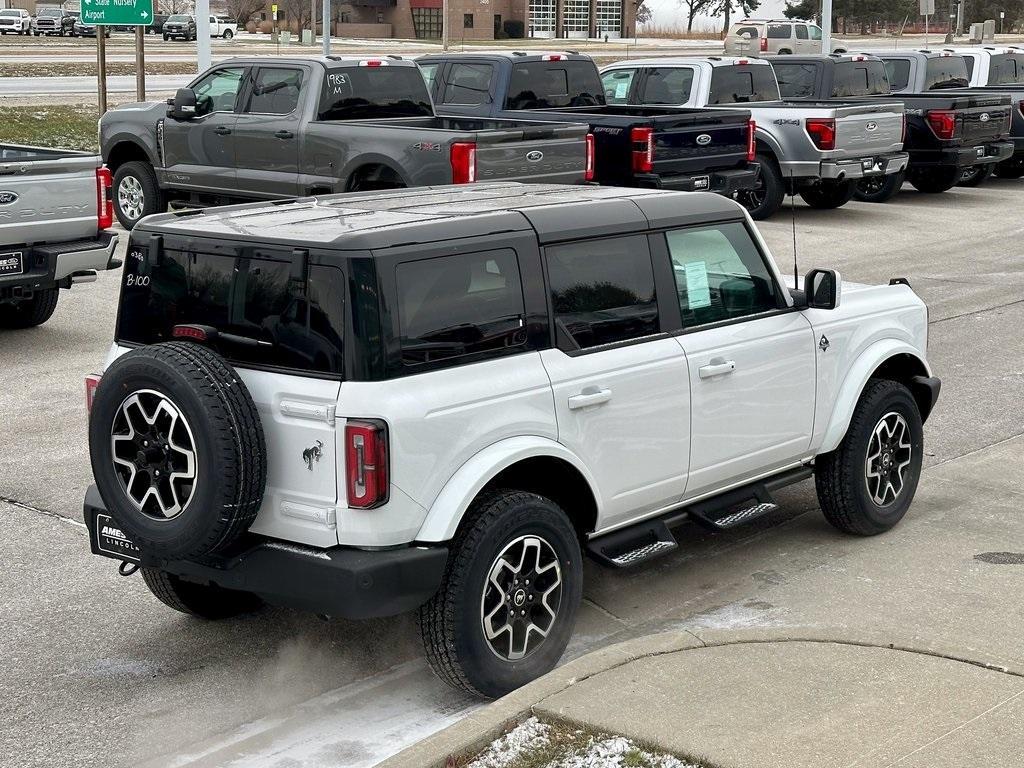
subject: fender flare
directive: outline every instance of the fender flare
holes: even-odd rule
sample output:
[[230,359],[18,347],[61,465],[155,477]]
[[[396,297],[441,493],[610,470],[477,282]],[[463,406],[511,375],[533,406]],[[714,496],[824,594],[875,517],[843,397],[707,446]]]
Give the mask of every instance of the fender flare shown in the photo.
[[104,138],[102,155],[105,163],[109,163],[110,155],[113,150],[117,147],[126,144],[130,144],[136,147],[143,152],[146,157],[148,162],[155,168],[160,167],[155,146],[149,146],[148,136],[144,135],[125,133],[117,133],[119,134]]
[[774,156],[777,162],[781,163],[784,156],[781,146],[777,139],[765,130],[758,123],[755,133],[755,142],[759,142],[765,145]]
[[918,361],[927,376],[931,376],[931,370],[927,362],[921,355],[919,350],[905,342],[892,339],[885,339],[877,342],[865,349],[849,369],[844,382],[836,398],[831,417],[825,432],[819,452],[826,453],[835,449],[845,436],[860,396],[872,375],[881,365],[891,358],[901,354],[906,354]]
[[358,156],[349,162],[339,174],[339,180],[347,187],[352,176],[358,169],[368,166],[382,166],[387,168],[397,175],[406,187],[411,186],[409,178],[402,168],[395,164],[394,160],[384,155],[372,153]]
[[603,506],[595,480],[580,458],[563,445],[549,438],[538,436],[518,436],[499,441],[480,451],[462,465],[444,486],[431,505],[416,537],[419,542],[442,542],[451,540],[470,505],[484,487],[502,471],[522,460],[540,457],[561,459],[577,469],[588,484],[596,502],[599,514]]

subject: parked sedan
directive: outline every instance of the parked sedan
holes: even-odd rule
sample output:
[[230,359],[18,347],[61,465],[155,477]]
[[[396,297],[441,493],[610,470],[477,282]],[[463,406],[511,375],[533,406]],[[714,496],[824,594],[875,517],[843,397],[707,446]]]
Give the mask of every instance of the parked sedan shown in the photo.
[[28,12],[22,9],[5,9],[0,11],[0,35],[13,34],[25,35],[29,34],[31,27],[31,17]]
[[[73,34],[82,37],[96,37],[98,26],[84,22],[80,18],[75,20],[74,29]],[[109,27],[104,26],[104,37],[109,39],[111,32]]]

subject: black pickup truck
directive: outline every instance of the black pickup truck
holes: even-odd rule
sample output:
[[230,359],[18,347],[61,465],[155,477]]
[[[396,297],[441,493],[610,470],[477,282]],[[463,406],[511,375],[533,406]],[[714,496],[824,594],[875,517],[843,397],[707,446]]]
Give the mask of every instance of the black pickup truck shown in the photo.
[[[754,124],[747,109],[720,110],[641,106],[608,105],[596,65],[590,57],[574,53],[509,52],[426,55],[417,59],[428,83],[439,114],[509,119],[513,118],[586,124],[595,140],[595,182],[605,185],[668,189],[684,191],[710,191],[734,198],[757,187],[759,168],[754,159]],[[775,211],[764,211],[759,218],[764,218]]]
[[[1013,155],[1013,144],[1005,139],[1009,132],[1011,107],[1009,98],[1000,94],[966,93],[935,90],[921,93],[899,93],[899,99],[905,104],[906,130],[904,148],[911,157],[906,173],[883,177],[864,178],[858,181],[856,198],[867,202],[884,202],[898,193],[905,179],[921,192],[938,193],[989,174],[993,166]],[[853,101],[892,95],[885,61],[868,54],[821,55],[768,57],[776,73],[782,97],[788,101],[837,99]]]
[[583,183],[593,165],[592,143],[584,125],[536,120],[436,116],[422,74],[413,61],[385,55],[379,58],[238,58],[218,63],[165,103],[123,105],[104,114],[99,126],[101,154],[114,175],[114,205],[119,221],[128,229],[145,216],[172,206],[201,206],[260,199],[282,199],[338,192],[490,181]]

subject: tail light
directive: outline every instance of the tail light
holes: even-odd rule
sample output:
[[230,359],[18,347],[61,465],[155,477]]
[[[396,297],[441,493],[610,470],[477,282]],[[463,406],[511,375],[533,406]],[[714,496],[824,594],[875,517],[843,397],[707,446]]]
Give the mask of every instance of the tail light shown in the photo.
[[113,225],[113,206],[112,193],[113,179],[110,171],[107,167],[103,166],[96,170],[97,212],[97,227],[101,230],[109,228]]
[[451,145],[450,159],[452,170],[452,180],[453,184],[471,183],[476,181],[476,142],[456,142]]
[[563,55],[559,54],[546,54],[541,57],[543,61],[561,61],[567,59],[567,57]]
[[96,391],[101,379],[101,374],[90,374],[85,377],[85,396],[87,412],[91,412],[95,396]]
[[760,52],[768,52],[768,41],[767,37],[760,37]]
[[957,126],[956,112],[951,110],[931,110],[926,113],[926,119],[929,125],[935,134],[939,139],[948,140],[955,138]]
[[632,158],[632,168],[634,173],[648,173],[653,171],[654,149],[654,139],[653,128],[648,127],[631,128]]
[[345,432],[345,452],[348,507],[365,509],[381,505],[387,501],[389,488],[388,475],[388,445],[386,428],[383,422],[375,420],[351,420],[346,423]]
[[370,60],[363,60],[359,62],[359,67],[366,67],[375,68],[389,65],[388,62],[380,60],[374,59]]
[[811,118],[806,121],[806,130],[812,140],[817,148],[823,150],[831,150],[835,149],[836,130],[836,122],[834,118]]
[[594,180],[595,176],[595,138],[593,134],[587,134],[586,139],[586,154],[584,180],[589,182]]
[[756,158],[756,122],[751,119],[748,123],[747,152],[747,162],[754,162]]
[[1018,103],[1018,108],[1021,113],[1022,116],[1024,116],[1024,100],[1023,100],[1019,102]]

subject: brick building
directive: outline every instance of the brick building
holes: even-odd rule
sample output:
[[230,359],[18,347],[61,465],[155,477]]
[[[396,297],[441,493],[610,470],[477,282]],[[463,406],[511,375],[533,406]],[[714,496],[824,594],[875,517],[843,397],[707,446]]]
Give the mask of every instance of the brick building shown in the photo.
[[[506,20],[522,21],[527,37],[550,38],[626,37],[634,34],[637,0],[449,0],[449,38],[454,44],[461,40],[494,40]],[[442,26],[442,0],[360,0],[336,5],[336,34],[346,37],[362,37],[416,39],[440,39]]]

